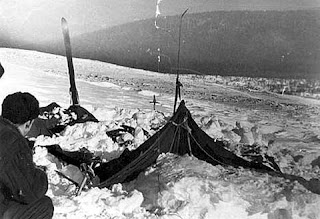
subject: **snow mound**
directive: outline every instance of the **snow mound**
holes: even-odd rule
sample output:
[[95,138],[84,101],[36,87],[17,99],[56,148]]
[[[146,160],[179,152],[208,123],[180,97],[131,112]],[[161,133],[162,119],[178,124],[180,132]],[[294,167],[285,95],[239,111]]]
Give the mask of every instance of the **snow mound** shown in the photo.
[[289,218],[317,218],[320,214],[320,210],[316,207],[320,202],[319,196],[306,191],[300,184],[289,182],[281,178],[273,177],[266,174],[257,173],[249,170],[221,167],[223,166],[213,166],[194,157],[185,156],[181,157],[170,154],[166,154],[159,158],[156,166],[151,168],[145,173],[140,175],[137,180],[130,187],[143,192],[145,199],[143,205],[148,209],[161,209],[162,218],[215,218],[219,219],[230,218],[252,219]]

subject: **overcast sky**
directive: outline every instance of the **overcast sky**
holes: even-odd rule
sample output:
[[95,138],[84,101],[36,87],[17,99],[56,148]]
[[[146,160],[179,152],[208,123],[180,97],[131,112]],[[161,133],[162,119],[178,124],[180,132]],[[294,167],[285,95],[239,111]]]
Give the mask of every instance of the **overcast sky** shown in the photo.
[[[66,17],[69,23],[71,34],[75,35],[92,31],[112,26],[147,18],[151,18],[155,16],[157,0],[60,0],[0,0],[0,34],[4,35],[8,35],[13,38],[36,39],[40,38],[44,40],[61,37],[60,23],[61,17]],[[182,13],[187,8],[189,8],[188,13],[194,13],[207,11],[224,10],[291,10],[320,7],[320,0],[162,0],[158,0],[161,15],[174,15]]]

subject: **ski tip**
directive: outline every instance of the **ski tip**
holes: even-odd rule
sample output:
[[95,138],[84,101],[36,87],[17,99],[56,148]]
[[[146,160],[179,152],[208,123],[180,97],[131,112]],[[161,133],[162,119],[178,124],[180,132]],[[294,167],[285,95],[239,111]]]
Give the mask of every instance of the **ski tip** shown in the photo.
[[188,7],[183,13],[181,16],[182,17],[186,14],[189,9]]
[[63,23],[67,23],[66,19],[63,17],[62,16],[61,21],[62,25]]

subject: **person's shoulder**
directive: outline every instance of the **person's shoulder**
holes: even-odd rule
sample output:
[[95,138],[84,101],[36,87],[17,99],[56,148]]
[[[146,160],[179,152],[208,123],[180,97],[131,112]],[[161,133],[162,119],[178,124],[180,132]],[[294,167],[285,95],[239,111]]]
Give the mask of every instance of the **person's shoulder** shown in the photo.
[[0,167],[4,168],[4,166],[2,165],[8,166],[12,165],[12,161],[16,159],[21,156],[29,156],[31,152],[27,143],[24,137],[13,131],[9,129],[4,130],[6,131],[1,132],[0,137]]
[[[19,132],[16,128],[6,121],[2,119],[0,119],[0,146],[1,144],[0,150],[4,149],[7,147],[12,147],[12,145],[15,145],[18,144],[18,146],[20,141],[22,145],[23,144],[24,138]],[[12,150],[15,148],[9,148]]]

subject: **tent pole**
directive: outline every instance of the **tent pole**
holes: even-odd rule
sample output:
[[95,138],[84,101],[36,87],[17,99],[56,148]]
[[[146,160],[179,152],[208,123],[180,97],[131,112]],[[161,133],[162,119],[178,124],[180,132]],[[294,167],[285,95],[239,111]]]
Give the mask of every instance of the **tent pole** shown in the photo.
[[180,92],[180,88],[182,85],[179,80],[179,76],[180,60],[181,37],[181,32],[182,20],[183,16],[187,13],[188,9],[186,9],[182,14],[180,18],[179,31],[178,48],[177,66],[177,74],[176,81],[175,98],[174,103],[173,114],[175,113],[177,102],[178,96],[181,97]]

